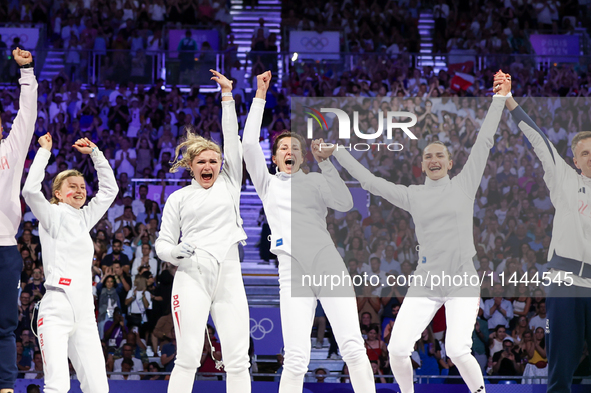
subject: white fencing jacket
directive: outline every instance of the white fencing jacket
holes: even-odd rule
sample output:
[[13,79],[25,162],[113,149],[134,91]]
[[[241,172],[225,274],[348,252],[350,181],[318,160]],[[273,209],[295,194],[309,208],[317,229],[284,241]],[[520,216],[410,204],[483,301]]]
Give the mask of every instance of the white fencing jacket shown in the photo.
[[7,138],[0,140],[0,191],[0,238],[0,246],[9,246],[18,244],[15,238],[21,219],[20,187],[24,164],[34,130],[37,117],[37,89],[38,85],[32,68],[27,69],[21,69],[21,77],[19,81],[21,88],[18,113],[12,125],[11,132]]
[[94,310],[94,301],[92,293],[92,266],[94,251],[93,243],[89,232],[107,211],[118,193],[118,186],[113,171],[104,155],[97,148],[91,155],[98,176],[99,190],[87,206],[77,209],[65,203],[52,204],[43,196],[41,184],[45,176],[45,169],[51,154],[48,150],[40,148],[31,167],[23,189],[23,197],[40,223],[39,232],[43,256],[43,261],[46,278],[45,286],[49,290],[57,288],[65,292],[73,308],[75,316]]
[[359,181],[362,187],[375,195],[381,196],[393,204],[409,212],[413,217],[417,239],[419,244],[419,257],[417,273],[427,272],[453,274],[459,272],[466,263],[473,263],[472,258],[476,253],[473,238],[473,225],[474,199],[482,178],[489,154],[507,97],[495,96],[467,161],[460,173],[452,179],[447,176],[436,181],[427,178],[424,185],[398,185],[374,175],[340,146],[334,155],[342,166],[355,178]]
[[246,234],[242,228],[242,220],[240,216],[240,197],[242,177],[242,147],[239,139],[237,118],[235,108],[235,101],[222,101],[222,128],[224,139],[224,161],[222,170],[215,182],[210,188],[204,189],[194,178],[191,184],[171,194],[167,200],[163,212],[161,229],[155,244],[156,252],[160,259],[178,265],[179,261],[171,256],[172,249],[179,244],[179,237],[181,242],[186,242],[201,250],[208,252],[219,262],[223,261],[231,246],[246,239]]
[[354,207],[351,193],[332,163],[328,160],[318,163],[322,173],[305,173],[301,170],[290,175],[280,172],[273,176],[269,173],[259,139],[262,119],[266,100],[254,98],[246,123],[243,137],[244,159],[255,188],[262,201],[271,231],[271,251],[276,254],[283,253],[294,257],[305,266],[312,266],[315,257],[322,248],[334,245],[326,225],[327,207],[344,212]]
[[[553,145],[528,115],[519,106],[510,113],[516,123],[531,143],[544,169],[544,180],[550,192],[550,198],[556,210],[553,223],[553,231],[548,256],[548,268],[569,272],[583,279],[591,279],[591,179],[583,175],[579,174],[562,159]],[[591,280],[582,280],[575,276],[574,285],[591,286]]]

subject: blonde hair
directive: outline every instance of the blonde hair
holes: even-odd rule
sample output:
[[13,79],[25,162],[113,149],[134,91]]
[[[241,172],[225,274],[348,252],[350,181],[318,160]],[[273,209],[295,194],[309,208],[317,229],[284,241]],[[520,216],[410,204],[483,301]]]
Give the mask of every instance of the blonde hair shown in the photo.
[[219,154],[221,159],[221,149],[216,143],[212,141],[195,134],[191,127],[186,127],[186,136],[183,142],[178,145],[175,151],[175,155],[170,172],[173,173],[178,171],[179,167],[182,167],[190,170],[191,164],[194,158],[203,152],[203,151],[210,150],[214,151]]
[[586,139],[591,138],[591,131],[584,131],[577,133],[573,139],[571,145],[571,149],[574,157],[575,156],[576,156],[575,152],[577,144],[582,140]]
[[60,172],[54,179],[52,185],[52,197],[50,201],[51,204],[58,204],[60,201],[55,195],[57,191],[61,189],[63,183],[67,178],[72,177],[83,177],[83,174],[77,170],[73,169],[72,170],[68,170]]
[[431,141],[433,142],[429,142],[425,148],[423,150],[423,154],[427,147],[431,146],[432,145],[439,145],[444,147],[446,152],[447,152],[449,160],[452,161],[452,156],[448,148],[443,142],[439,141]]

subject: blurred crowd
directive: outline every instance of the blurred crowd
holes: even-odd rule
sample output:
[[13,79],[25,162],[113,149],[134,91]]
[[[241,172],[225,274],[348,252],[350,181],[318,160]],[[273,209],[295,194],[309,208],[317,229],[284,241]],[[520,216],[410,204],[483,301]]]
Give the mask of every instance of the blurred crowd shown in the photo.
[[549,34],[573,34],[578,26],[589,27],[589,2],[569,0],[560,2],[555,0],[535,1],[509,0],[500,1],[466,0],[447,1],[443,0],[428,1],[410,0],[382,0],[364,1],[334,0],[322,3],[306,0],[289,4],[283,10],[283,25],[289,30],[341,31],[347,39],[343,44],[350,52],[365,53],[381,52],[392,55],[405,52],[418,53],[420,44],[419,21],[431,18],[435,21],[432,52],[436,54],[447,53],[455,49],[473,50],[477,53],[492,54],[531,53],[525,31]]

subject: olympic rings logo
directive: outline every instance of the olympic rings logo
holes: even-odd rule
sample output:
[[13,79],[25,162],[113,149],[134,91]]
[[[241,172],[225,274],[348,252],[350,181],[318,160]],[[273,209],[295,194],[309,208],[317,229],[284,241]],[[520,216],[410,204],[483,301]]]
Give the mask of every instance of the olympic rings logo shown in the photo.
[[272,332],[274,327],[272,320],[268,318],[263,318],[258,322],[254,319],[250,317],[250,333],[251,337],[255,340],[260,340],[264,338],[267,334]]
[[310,38],[306,37],[303,37],[300,41],[301,44],[308,49],[322,50],[323,49],[329,44],[329,42],[328,38],[319,38],[321,39],[314,37]]
[[9,46],[12,45],[13,42],[15,38],[19,38],[20,39],[20,43],[24,45],[25,44],[29,41],[29,35],[24,33],[16,34],[17,33],[13,33],[8,35]]

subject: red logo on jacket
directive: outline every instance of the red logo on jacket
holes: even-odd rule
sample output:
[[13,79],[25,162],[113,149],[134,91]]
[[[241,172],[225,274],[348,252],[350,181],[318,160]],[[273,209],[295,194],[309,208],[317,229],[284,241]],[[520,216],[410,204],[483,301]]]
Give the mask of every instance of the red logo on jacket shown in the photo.
[[68,278],[60,278],[59,283],[61,285],[70,286],[72,280]]
[[40,318],[38,321],[38,327],[42,326],[43,324],[43,318]]
[[4,170],[5,169],[10,169],[10,167],[6,156],[2,156],[0,159],[0,169]]
[[176,320],[179,331],[179,336],[181,332],[180,321],[180,302],[178,294],[173,296],[173,310]]

